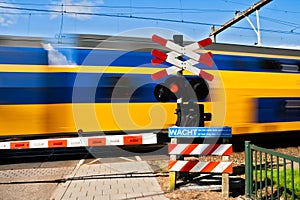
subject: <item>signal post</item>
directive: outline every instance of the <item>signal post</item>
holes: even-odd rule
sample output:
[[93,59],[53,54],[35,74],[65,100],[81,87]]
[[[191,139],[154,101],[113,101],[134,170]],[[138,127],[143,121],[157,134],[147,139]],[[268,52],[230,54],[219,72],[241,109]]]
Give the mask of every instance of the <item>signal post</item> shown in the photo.
[[[228,173],[232,173],[232,164],[229,160],[229,156],[232,155],[232,144],[178,144],[178,138],[193,138],[191,139],[201,138],[231,138],[231,127],[204,127],[204,121],[211,121],[211,113],[204,113],[204,104],[190,103],[190,100],[198,100],[205,99],[209,93],[205,80],[212,81],[214,76],[194,66],[199,63],[201,63],[209,67],[213,67],[212,55],[210,52],[199,54],[193,51],[211,44],[212,42],[210,38],[182,47],[182,36],[174,36],[174,42],[167,40],[156,35],[152,35],[152,40],[157,43],[172,50],[171,52],[165,53],[154,49],[151,54],[156,57],[152,61],[153,66],[164,62],[168,62],[174,65],[151,75],[152,79],[157,80],[171,74],[177,73],[177,75],[170,77],[163,83],[156,86],[154,93],[157,100],[162,102],[166,102],[170,100],[177,100],[177,107],[176,111],[177,117],[176,126],[168,128],[168,136],[172,139],[167,149],[170,155],[170,159],[168,167],[169,173],[169,190],[172,191],[176,189],[176,180],[181,171],[188,174],[201,172],[208,173],[222,173],[222,196],[227,198],[229,194],[229,178]],[[196,156],[216,155],[222,156],[222,161],[218,162],[214,161],[208,162],[203,162],[196,160],[183,160],[187,156]],[[200,77],[191,81],[185,79],[182,75],[182,70],[186,70]],[[182,56],[190,58],[185,61],[182,60]],[[229,140],[223,139],[223,142]]]
[[[176,171],[169,171],[169,189],[170,191],[174,191],[175,190],[177,174]],[[183,46],[183,36],[181,35],[175,35],[174,34],[173,39],[175,43],[181,45],[179,46]],[[181,112],[182,97],[177,99],[177,106],[176,113],[179,117],[179,112]],[[176,161],[178,156],[176,155],[170,155],[170,161]],[[173,137],[170,142],[172,144],[177,144],[178,141],[177,138]],[[180,78],[182,75],[183,70],[181,70],[177,72],[177,74]],[[178,116],[176,124],[180,124],[180,119]],[[181,60],[183,59],[179,56],[178,59]],[[174,88],[175,87],[171,88],[174,92]]]

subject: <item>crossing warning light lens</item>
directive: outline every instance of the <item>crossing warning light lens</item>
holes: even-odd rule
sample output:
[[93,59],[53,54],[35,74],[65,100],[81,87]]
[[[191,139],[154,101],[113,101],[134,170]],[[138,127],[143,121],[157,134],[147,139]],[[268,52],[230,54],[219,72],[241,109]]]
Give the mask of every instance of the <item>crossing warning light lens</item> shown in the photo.
[[170,89],[171,92],[176,93],[177,93],[179,89],[178,85],[174,83],[175,84],[171,84]]
[[195,79],[191,79],[189,82],[192,88],[194,93],[196,94],[197,100],[202,100],[206,98],[208,96],[209,92],[209,87],[206,81],[202,78],[199,78]]
[[188,80],[184,79],[186,78],[175,76],[173,76],[168,78],[162,83],[157,85],[154,90],[154,95],[156,99],[160,102],[167,102],[171,100],[176,100],[182,97],[184,101],[195,100],[202,100],[206,98],[208,96],[209,92],[209,88],[207,82],[202,78],[195,78]]
[[155,87],[154,92],[154,97],[155,97],[157,101],[162,102],[167,102],[174,98],[174,96],[170,90],[166,87],[163,85],[159,84]]
[[181,98],[182,90],[183,92],[186,83],[186,79],[180,77],[174,76],[168,78],[162,83],[157,85],[154,90],[154,95],[156,99],[160,102],[167,102],[171,100],[175,100],[179,98]]

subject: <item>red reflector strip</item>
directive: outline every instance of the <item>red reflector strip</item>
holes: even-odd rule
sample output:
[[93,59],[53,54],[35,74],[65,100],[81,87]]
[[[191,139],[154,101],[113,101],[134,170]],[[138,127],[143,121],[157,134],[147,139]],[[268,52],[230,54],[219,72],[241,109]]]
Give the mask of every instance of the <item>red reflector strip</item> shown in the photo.
[[222,172],[227,173],[228,173],[232,174],[233,172],[233,165],[231,164]]
[[29,148],[29,142],[11,142],[10,144],[10,148],[13,149],[18,149]]
[[167,71],[166,70],[162,70],[157,72],[153,74],[152,75],[152,80],[157,80],[164,77],[168,75]]
[[233,153],[232,145],[221,155],[232,155]]
[[102,146],[106,145],[106,139],[104,138],[89,138],[88,141],[88,146]]
[[153,58],[151,61],[151,62],[153,65],[157,65],[162,63],[165,61],[158,59],[160,58]]
[[201,172],[205,172],[209,173],[213,171],[213,169],[221,162],[209,162],[206,166],[201,169]]
[[207,38],[203,40],[197,42],[199,46],[200,47],[204,47],[209,45],[212,44],[212,40],[209,38]]
[[201,70],[199,74],[199,76],[209,81],[212,81],[214,79],[214,75],[213,75],[202,70]]
[[195,144],[191,144],[189,145],[184,149],[182,153],[183,155],[187,155],[191,154],[191,152],[199,145]]
[[154,49],[153,49],[151,53],[153,57],[154,56],[158,58],[163,61],[167,61],[166,60],[168,56],[167,54],[158,50]]
[[168,41],[168,40],[165,39],[159,36],[154,34],[152,37],[152,41],[153,41],[163,46],[167,46],[166,45]]
[[48,147],[51,148],[68,147],[67,146],[67,140],[49,140],[48,143]]
[[168,164],[168,170],[172,169],[173,167],[177,162],[177,160],[170,160]]
[[211,58],[212,58],[212,56],[211,52],[207,52],[209,53],[205,53],[201,55],[199,60],[198,61],[210,67],[212,67],[214,63],[213,62]]
[[142,136],[124,136],[124,145],[129,145],[142,144],[143,139]]

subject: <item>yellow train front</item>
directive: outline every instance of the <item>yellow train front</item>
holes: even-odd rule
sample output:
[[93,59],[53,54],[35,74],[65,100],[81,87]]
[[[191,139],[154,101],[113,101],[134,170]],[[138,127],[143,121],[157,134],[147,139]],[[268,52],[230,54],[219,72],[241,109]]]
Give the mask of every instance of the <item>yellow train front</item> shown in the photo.
[[[53,44],[54,48],[45,48],[44,41],[38,38],[32,38],[0,37],[0,43],[0,133],[1,137],[30,136],[44,135],[49,136],[77,134],[78,128],[90,133],[103,133],[116,134],[125,132],[162,131],[175,124],[177,117],[174,113],[176,108],[176,101],[164,102],[158,102],[154,95],[154,91],[157,85],[165,81],[168,77],[154,82],[150,75],[170,65],[165,64],[157,67],[151,64],[151,50],[158,47],[149,39],[122,37],[92,36],[79,35],[69,43],[61,44]],[[213,44],[205,49],[213,52],[214,68],[206,68],[207,72],[214,74],[219,82],[218,86],[208,83],[210,94],[201,102],[205,104],[205,112],[212,112],[212,122],[206,122],[206,126],[213,125],[221,125],[232,126],[233,134],[240,134],[300,130],[300,76],[299,71],[300,51],[224,44]],[[190,74],[185,74],[189,81],[201,79]],[[214,94],[219,95],[216,99]]]

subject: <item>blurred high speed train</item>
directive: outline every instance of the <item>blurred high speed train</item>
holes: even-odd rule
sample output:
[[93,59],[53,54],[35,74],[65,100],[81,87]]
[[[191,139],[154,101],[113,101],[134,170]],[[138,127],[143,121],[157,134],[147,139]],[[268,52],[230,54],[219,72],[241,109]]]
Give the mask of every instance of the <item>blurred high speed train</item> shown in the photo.
[[[78,35],[63,39],[62,43],[48,43],[41,38],[0,36],[0,137],[74,134],[79,129],[89,132],[117,133],[127,131],[164,130],[175,124],[177,117],[174,113],[176,109],[176,101],[159,102],[154,92],[157,85],[166,81],[168,77],[153,82],[150,75],[169,66],[168,64],[153,66],[151,62],[151,50],[161,48],[149,39],[128,37],[116,37],[85,35]],[[185,74],[188,81],[196,80],[205,83],[201,90],[195,90],[198,92],[210,90],[210,94],[201,100],[205,105],[205,112],[212,112],[212,120],[205,125],[222,125],[231,126],[233,134],[242,134],[300,130],[300,51],[283,49],[224,44],[215,43],[204,49],[213,53],[214,66],[211,68],[199,65],[199,67],[214,75],[216,83],[209,83],[191,74]]]

